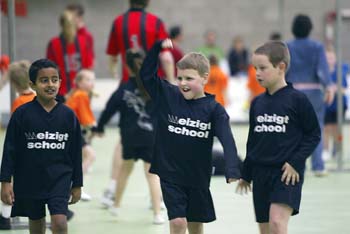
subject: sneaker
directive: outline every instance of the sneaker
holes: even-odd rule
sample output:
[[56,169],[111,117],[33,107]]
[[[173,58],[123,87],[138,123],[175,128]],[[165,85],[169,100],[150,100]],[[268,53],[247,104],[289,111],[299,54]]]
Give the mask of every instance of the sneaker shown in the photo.
[[109,208],[109,207],[113,206],[114,202],[114,193],[107,189],[106,189],[103,194],[101,198],[101,203],[105,208]]
[[154,215],[153,222],[153,224],[158,225],[166,223],[165,222],[165,218],[160,214],[156,214],[158,215]]
[[81,200],[84,201],[89,201],[93,198],[91,196],[83,191],[82,190],[81,196]]
[[67,221],[69,221],[73,218],[74,214],[74,212],[68,209],[67,212]]
[[0,230],[9,230],[11,229],[11,225],[10,218],[4,218],[1,214],[0,216]]
[[329,175],[328,171],[326,170],[318,170],[314,171],[314,176],[317,177],[325,177]]
[[112,205],[109,209],[110,213],[114,216],[118,216],[120,213],[120,208],[113,206]]
[[330,160],[331,159],[331,155],[330,151],[326,150],[323,150],[322,155],[322,159],[326,162]]

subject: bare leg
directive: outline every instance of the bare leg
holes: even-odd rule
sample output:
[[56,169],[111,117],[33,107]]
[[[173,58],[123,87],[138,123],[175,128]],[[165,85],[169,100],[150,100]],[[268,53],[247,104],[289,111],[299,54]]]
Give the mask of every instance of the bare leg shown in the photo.
[[284,204],[274,203],[272,203],[270,207],[270,215],[269,213],[270,219],[269,218],[270,233],[273,234],[287,234],[288,232],[288,222],[293,210],[292,208]]
[[150,167],[150,163],[146,163],[145,161],[144,166],[145,174],[149,187],[151,197],[152,201],[152,205],[155,216],[156,215],[160,214],[160,213],[161,193],[159,177],[157,175],[150,173],[149,172]]
[[117,182],[115,201],[114,206],[116,207],[120,207],[120,204],[127,182],[132,171],[134,166],[134,160],[123,160],[123,163],[122,163],[120,172],[117,179],[118,183]]
[[176,218],[171,220],[170,221],[170,234],[186,234],[187,225],[187,221],[186,218]]
[[95,160],[95,153],[92,147],[93,146],[86,144],[88,145],[84,145],[82,149],[83,159],[82,168],[83,166],[83,174],[85,175],[88,171],[88,170],[92,164]]
[[259,228],[260,234],[268,234],[270,233],[269,228],[269,223],[259,223]]
[[66,215],[62,215],[61,214],[57,215],[52,215],[51,218],[51,225],[52,233],[55,234],[67,234],[68,232],[67,224],[67,220]]
[[324,129],[323,134],[324,132],[323,139],[323,147],[324,145],[323,149],[325,150],[329,150],[329,143],[331,135],[331,128],[329,124],[326,124],[324,127]]
[[112,169],[111,175],[111,179],[117,181],[118,174],[120,170],[122,163],[122,146],[120,141],[118,141],[115,148],[113,156]]
[[29,219],[29,228],[30,234],[45,234],[46,229],[45,216],[44,218],[36,220],[33,220]]
[[195,222],[188,222],[187,226],[189,231],[189,234],[203,234],[203,223]]

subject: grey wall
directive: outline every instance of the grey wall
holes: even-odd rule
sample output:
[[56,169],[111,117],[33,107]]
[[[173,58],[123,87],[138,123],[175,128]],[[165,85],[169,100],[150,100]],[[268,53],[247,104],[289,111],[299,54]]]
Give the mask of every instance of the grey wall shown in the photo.
[[[185,37],[182,47],[186,51],[190,51],[203,43],[203,33],[208,29],[215,29],[218,34],[218,43],[227,51],[231,43],[232,37],[239,34],[243,36],[248,47],[253,47],[265,41],[272,30],[278,30],[280,26],[279,17],[279,0],[160,0],[151,0],[150,5],[147,10],[160,16],[168,27],[177,23],[183,26]],[[66,0],[57,1],[37,0],[28,0],[28,16],[24,18],[17,18],[16,24],[17,42],[17,59],[24,58],[32,60],[45,56],[46,46],[50,38],[58,34],[59,30],[58,21],[58,16],[68,2],[73,2]],[[88,27],[95,37],[95,49],[97,58],[96,71],[98,77],[110,77],[107,68],[107,58],[105,54],[106,44],[112,21],[116,16],[128,9],[128,0],[77,0],[86,6],[86,20]],[[327,12],[335,9],[335,0],[284,0],[283,11],[283,18],[285,39],[291,39],[290,25],[295,13],[305,13],[311,15],[314,25],[312,37],[320,40],[324,40],[324,19]],[[8,54],[7,27],[7,16],[2,16],[1,26],[2,51]],[[350,26],[344,26],[344,57],[350,60]],[[342,6],[350,8],[350,1],[342,0]]]

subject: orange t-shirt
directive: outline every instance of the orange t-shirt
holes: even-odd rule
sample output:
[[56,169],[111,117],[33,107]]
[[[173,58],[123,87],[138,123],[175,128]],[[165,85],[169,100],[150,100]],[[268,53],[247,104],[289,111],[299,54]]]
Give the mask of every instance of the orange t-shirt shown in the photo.
[[220,67],[216,65],[212,65],[210,68],[209,80],[208,81],[204,88],[204,91],[208,93],[216,95],[215,96],[215,100],[218,102],[223,106],[225,106],[225,102],[224,93],[228,85],[228,78],[223,72],[220,68]]
[[247,74],[248,72],[248,77],[247,86],[251,93],[252,98],[253,98],[264,92],[265,92],[265,88],[260,85],[256,79],[256,72],[254,67],[252,66],[254,65],[250,65],[249,64]]
[[90,104],[90,99],[88,93],[85,91],[77,89],[78,90],[75,90],[71,96],[67,99],[65,104],[73,110],[81,125],[84,126],[90,126],[95,124],[95,118],[91,109]]
[[12,113],[20,106],[24,104],[33,100],[36,95],[34,92],[29,92],[31,93],[22,94],[17,97],[12,104],[11,110],[11,114]]

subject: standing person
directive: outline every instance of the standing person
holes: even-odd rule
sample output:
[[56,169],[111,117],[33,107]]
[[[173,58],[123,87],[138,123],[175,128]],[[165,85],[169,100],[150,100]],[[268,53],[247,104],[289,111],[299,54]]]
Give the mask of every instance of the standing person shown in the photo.
[[[149,3],[149,0],[129,0],[130,7],[128,11],[116,17],[112,24],[107,46],[106,52],[109,57],[109,68],[113,77],[117,77],[117,67],[118,55],[121,55],[122,71],[121,83],[126,83],[129,78],[128,70],[126,64],[126,51],[131,48],[138,49],[143,49],[146,53],[157,40],[164,39],[168,37],[165,26],[160,18],[155,15],[145,11],[145,10]],[[113,199],[116,186],[116,178],[121,165],[121,158],[122,147],[120,142],[118,142],[114,150],[112,171],[111,176],[111,180],[108,187],[104,192],[101,201],[103,205],[108,206]],[[169,82],[174,83],[174,64],[172,56],[169,51],[163,51],[160,56],[160,60],[162,64],[162,71],[159,71],[160,74],[165,74],[165,76]]]
[[143,83],[153,102],[157,119],[156,139],[154,152],[150,172],[158,175],[161,180],[161,187],[165,204],[167,208],[171,234],[185,233],[187,228],[191,234],[203,234],[203,223],[214,221],[216,217],[209,186],[212,169],[212,149],[214,136],[218,137],[224,149],[224,155],[226,163],[226,180],[229,184],[240,177],[239,161],[229,122],[229,117],[222,106],[216,102],[214,96],[204,93],[204,86],[207,82],[209,73],[209,61],[205,56],[199,53],[190,53],[184,56],[177,64],[177,86],[157,78],[158,55],[162,49],[172,48],[171,40],[167,39],[157,43],[147,55],[142,66],[140,74]]
[[[83,139],[82,148],[83,164],[83,175],[86,176],[90,168],[96,157],[95,152],[91,145],[91,128],[96,125],[96,121],[93,112],[91,108],[91,99],[93,95],[93,91],[95,80],[95,73],[89,70],[84,69],[79,71],[75,79],[76,88],[67,96],[66,105],[73,110],[81,126]],[[93,198],[83,190],[81,196],[81,201],[89,201]]]
[[218,61],[214,54],[209,56],[210,70],[208,80],[204,88],[204,91],[211,94],[215,95],[215,100],[219,103],[224,107],[226,106],[227,102],[227,93],[228,79],[227,75],[223,72],[219,66]]
[[[330,105],[326,106],[324,133],[324,147],[322,155],[323,160],[328,160],[335,155],[336,151],[336,141],[338,136],[337,119],[338,114],[337,111],[337,100],[335,97],[333,101]],[[331,75],[331,79],[333,83],[337,83],[337,72],[336,65],[337,67],[336,55],[334,51],[333,47],[329,46],[326,51],[326,55]],[[347,98],[345,92],[348,86],[347,81],[347,76],[349,72],[349,68],[348,64],[342,64],[341,68],[342,70],[342,89],[338,91],[343,94],[343,114],[343,118],[348,107],[347,102]],[[331,151],[330,142],[331,140],[333,144],[333,148]]]
[[209,30],[205,32],[204,36],[205,44],[195,50],[203,54],[204,54],[208,59],[210,55],[215,55],[219,61],[219,62],[224,59],[224,53],[221,47],[219,47],[216,43],[217,35],[215,31],[213,30]]
[[236,36],[233,40],[232,48],[230,50],[228,56],[228,61],[230,69],[230,74],[232,77],[241,75],[245,75],[247,73],[248,65],[249,65],[248,56],[249,56],[247,48],[245,48],[243,40],[240,36]]
[[[29,69],[30,65],[30,62],[26,60],[22,60],[20,61],[16,61],[9,65],[6,75],[10,81],[17,92],[18,96],[12,104],[11,109],[12,114],[17,108],[25,103],[29,102],[33,100],[35,96],[35,92],[30,88],[30,82],[28,74]],[[3,202],[1,207],[0,224],[0,230],[7,230],[11,229],[11,222],[10,218],[11,214],[11,206],[4,203]]]
[[51,218],[51,228],[53,233],[67,233],[67,217],[68,203],[73,204],[79,201],[82,187],[81,146],[81,135],[79,123],[74,114],[69,108],[55,100],[61,82],[56,64],[46,59],[41,59],[34,62],[29,69],[29,74],[32,89],[36,91],[37,97],[32,101],[21,106],[13,113],[7,129],[2,160],[0,177],[1,185],[1,199],[5,204],[13,206],[11,216],[23,216],[29,218],[29,230],[31,234],[44,233],[46,228],[45,219],[45,207],[47,203]]
[[[122,15],[117,16],[113,22],[111,31],[109,37],[106,53],[110,56],[110,70],[113,76],[116,77],[116,72],[117,56],[121,54],[122,62],[122,77],[121,82],[126,82],[128,79],[128,72],[126,66],[126,51],[131,48],[139,49],[140,48],[147,52],[157,40],[164,39],[168,37],[165,26],[160,18],[152,14],[145,11],[145,10],[149,3],[149,0],[129,0],[130,5],[130,9]],[[173,60],[170,51],[164,51],[160,56],[161,61],[165,76],[169,82],[174,82],[173,67]]]
[[122,151],[123,161],[117,179],[116,193],[113,207],[110,208],[113,215],[120,215],[120,210],[121,200],[127,184],[128,179],[133,169],[136,160],[141,159],[144,163],[145,175],[148,183],[152,201],[152,206],[154,213],[153,224],[161,224],[166,222],[160,213],[161,196],[159,176],[149,173],[151,158],[152,158],[155,135],[155,121],[154,112],[151,112],[152,108],[149,95],[145,90],[143,86],[139,84],[140,80],[139,75],[139,71],[145,55],[139,50],[128,50],[126,54],[127,64],[130,76],[127,83],[122,83],[116,91],[111,96],[98,122],[98,127],[93,131],[100,134],[104,133],[104,127],[113,115],[118,111],[120,112],[120,121],[119,125],[121,133]]
[[61,28],[61,32],[59,36],[52,38],[49,42],[47,49],[46,57],[56,63],[59,67],[62,81],[57,97],[59,101],[65,101],[65,96],[71,89],[75,87],[74,83],[74,79],[78,71],[84,68],[87,69],[91,69],[93,66],[93,59],[91,55],[88,50],[87,44],[87,40],[82,36],[77,35],[77,28],[74,16],[74,14],[70,11],[65,10],[61,15],[59,21]]
[[91,56],[93,61],[93,65],[95,64],[94,41],[94,39],[91,33],[87,28],[85,24],[84,19],[85,10],[82,4],[78,3],[72,3],[67,6],[66,9],[73,12],[75,15],[75,22],[77,26],[77,32],[78,36],[80,36],[85,37],[87,50],[90,55]]
[[[170,28],[169,33],[171,41],[172,41],[173,47],[170,51],[172,55],[174,60],[174,64],[176,64],[183,56],[184,55],[182,50],[180,49],[179,44],[182,42],[183,38],[182,28],[179,26],[174,26]],[[174,72],[176,78],[176,66],[174,66]]]
[[288,222],[291,215],[295,215],[299,213],[302,186],[304,179],[305,162],[320,141],[321,133],[316,114],[305,94],[293,88],[291,84],[285,81],[285,74],[289,66],[290,57],[287,46],[282,41],[270,41],[256,49],[251,60],[256,70],[257,81],[268,90],[257,97],[252,101],[249,119],[249,132],[247,144],[247,153],[243,168],[242,175],[237,187],[238,193],[250,191],[250,182],[253,181],[253,198],[256,220],[259,224],[260,234],[267,234],[272,233],[287,234]]
[[[295,39],[287,42],[291,57],[290,68],[286,76],[286,81],[293,83],[293,87],[305,93],[316,112],[321,129],[323,129],[324,118],[325,114],[325,103],[330,104],[332,103],[334,96],[333,86],[331,81],[327,62],[323,45],[321,43],[309,38],[309,35],[312,29],[312,23],[310,18],[306,15],[297,15],[294,19],[292,27],[292,31]],[[312,170],[316,176],[322,176],[327,175],[322,157],[323,143],[321,141],[313,153],[311,158]]]

